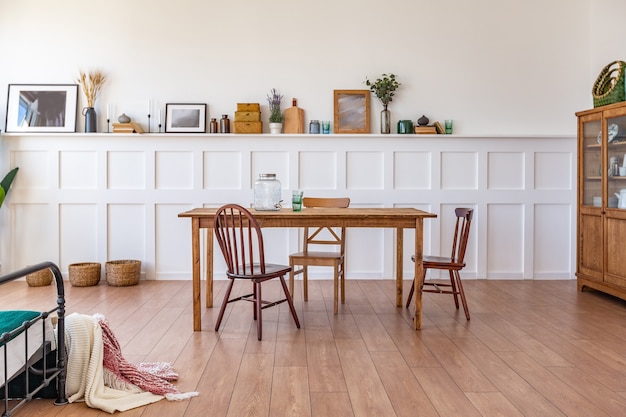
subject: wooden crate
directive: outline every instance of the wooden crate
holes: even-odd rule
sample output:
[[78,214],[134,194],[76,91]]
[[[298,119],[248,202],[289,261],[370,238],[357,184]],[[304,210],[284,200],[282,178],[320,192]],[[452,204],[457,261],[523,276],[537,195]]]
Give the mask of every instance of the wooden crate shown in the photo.
[[233,133],[246,134],[262,134],[262,121],[234,121],[233,124],[234,128]]
[[237,122],[254,122],[261,121],[261,113],[259,112],[245,111],[236,111],[234,121]]
[[237,111],[248,112],[260,112],[260,107],[259,103],[237,103]]

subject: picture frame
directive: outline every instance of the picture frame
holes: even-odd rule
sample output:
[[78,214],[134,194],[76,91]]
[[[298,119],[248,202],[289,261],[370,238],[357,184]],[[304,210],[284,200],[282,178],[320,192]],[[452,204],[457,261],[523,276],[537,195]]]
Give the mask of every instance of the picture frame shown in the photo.
[[334,133],[347,134],[351,133],[355,134],[370,133],[370,90],[334,90]]
[[78,84],[8,84],[8,90],[5,132],[39,132],[43,133],[64,132],[76,132],[78,93]]
[[167,103],[165,111],[165,133],[206,133],[206,117],[207,105],[203,103],[190,104],[184,103]]

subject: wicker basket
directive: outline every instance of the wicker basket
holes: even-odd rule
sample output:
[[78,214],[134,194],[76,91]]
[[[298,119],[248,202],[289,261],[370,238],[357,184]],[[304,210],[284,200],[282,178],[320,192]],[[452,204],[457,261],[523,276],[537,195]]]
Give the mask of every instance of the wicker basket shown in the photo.
[[111,286],[130,286],[138,284],[140,276],[141,265],[141,261],[137,260],[116,260],[106,262],[106,281]]
[[36,287],[47,286],[51,284],[53,279],[53,275],[52,271],[48,268],[26,275],[26,280],[27,284],[32,287]]
[[70,283],[74,286],[78,287],[95,286],[100,282],[101,276],[101,263],[76,263],[68,265]]
[[594,107],[597,107],[623,101],[626,99],[626,87],[625,83],[626,73],[626,62],[622,61],[613,61],[607,65],[602,69],[595,82],[592,89],[592,94],[594,103]]

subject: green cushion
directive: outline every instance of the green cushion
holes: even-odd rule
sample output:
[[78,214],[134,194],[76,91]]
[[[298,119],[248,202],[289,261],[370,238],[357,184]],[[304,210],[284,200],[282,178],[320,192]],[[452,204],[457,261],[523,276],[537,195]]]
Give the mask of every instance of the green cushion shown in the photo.
[[41,314],[40,312],[20,310],[14,310],[10,311],[0,311],[0,335],[13,330],[17,328],[22,325],[26,321],[32,320],[37,317]]

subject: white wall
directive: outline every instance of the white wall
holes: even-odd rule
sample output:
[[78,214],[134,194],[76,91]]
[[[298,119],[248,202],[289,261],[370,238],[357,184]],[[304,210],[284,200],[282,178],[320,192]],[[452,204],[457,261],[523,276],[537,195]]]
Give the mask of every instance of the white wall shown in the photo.
[[[375,78],[384,72],[394,72],[403,84],[391,106],[393,121],[406,118],[415,120],[424,113],[434,120],[455,119],[458,134],[571,134],[575,132],[574,112],[592,106],[590,87],[603,61],[617,58],[623,42],[597,29],[608,15],[618,27],[619,17],[626,15],[626,7],[621,0],[441,0],[437,1],[417,0],[319,0],[315,2],[284,0],[255,1],[145,0],[96,2],[72,0],[40,0],[20,1],[0,0],[0,50],[2,54],[0,92],[10,83],[72,83],[79,70],[102,69],[110,78],[97,104],[103,129],[106,104],[114,104],[118,113],[125,112],[145,124],[149,99],[161,105],[167,102],[208,102],[211,117],[233,112],[237,102],[265,102],[266,93],[275,86],[286,96],[286,105],[296,96],[310,119],[333,119],[332,89],[362,89],[365,77]],[[373,105],[372,130],[377,131],[379,103]],[[593,41],[602,42],[602,50],[592,55]],[[6,104],[0,99],[0,114],[4,115]]]
[[590,1],[591,30],[591,71],[590,88],[598,74],[605,65],[615,60],[626,60],[626,53],[624,50],[624,39],[626,39],[626,26],[623,19],[626,15],[626,2],[622,0],[600,0],[598,1]]
[[[332,89],[363,89],[365,77],[375,78],[385,71],[397,74],[402,86],[391,106],[393,121],[427,115],[433,120],[454,119],[456,132],[470,142],[484,134],[518,138],[531,153],[538,150],[536,137],[553,135],[576,136],[574,112],[592,106],[590,90],[598,71],[611,60],[623,59],[626,7],[624,0],[389,0],[381,3],[371,0],[322,0],[307,3],[284,0],[223,2],[192,0],[171,1],[153,0],[90,2],[71,0],[36,0],[22,1],[0,0],[0,93],[11,83],[73,83],[79,70],[102,69],[110,78],[97,104],[102,132],[107,104],[145,124],[150,99],[161,107],[168,102],[207,102],[211,118],[233,113],[237,102],[261,102],[266,117],[265,95],[275,86],[286,96],[286,106],[296,96],[308,118],[333,119]],[[30,173],[21,171],[16,181],[15,199],[11,194],[0,214],[0,230],[18,233],[20,226],[10,214]],[[16,161],[7,153],[13,138],[7,135],[0,143],[0,173]],[[105,243],[108,253],[116,253],[115,239],[92,241],[96,248]],[[372,132],[377,132],[379,103],[373,102]],[[0,98],[0,128],[4,128],[5,101]],[[479,277],[492,270],[483,261],[477,270]],[[76,135],[76,142],[89,143],[91,136]],[[572,184],[567,201],[575,202],[575,188]],[[522,249],[527,254],[542,247],[533,245]],[[523,277],[538,271],[525,265]],[[5,255],[12,250],[5,242],[1,249]],[[319,142],[319,150],[327,150],[325,142]],[[481,195],[468,202],[480,204]],[[541,203],[560,204],[548,198]],[[161,141],[147,142],[156,148]],[[354,141],[354,149],[359,150],[359,140]],[[9,263],[22,256],[13,254]],[[78,131],[84,129],[81,116]]]

